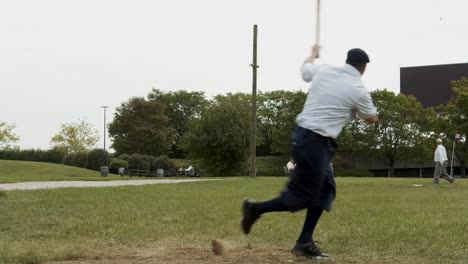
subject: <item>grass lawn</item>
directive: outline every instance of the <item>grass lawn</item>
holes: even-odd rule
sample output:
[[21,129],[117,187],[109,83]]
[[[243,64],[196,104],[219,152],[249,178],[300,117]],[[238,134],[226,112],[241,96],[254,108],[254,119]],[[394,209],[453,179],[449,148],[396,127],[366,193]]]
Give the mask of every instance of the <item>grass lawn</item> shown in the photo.
[[[277,195],[284,184],[285,178],[261,177],[251,179],[247,178],[228,178],[218,181],[104,188],[77,188],[0,192],[0,263],[20,263],[24,264],[51,263],[75,264],[82,263],[280,263],[311,263],[306,260],[292,256],[289,252],[302,226],[304,212],[267,214],[260,219],[249,236],[242,235],[239,229],[240,203],[246,195],[261,201]],[[332,212],[324,214],[318,226],[314,237],[325,252],[331,255],[332,259],[322,263],[409,263],[413,264],[468,263],[468,180],[458,179],[451,185],[444,183],[438,186],[431,185],[431,179],[346,178],[337,178],[338,195]],[[212,239],[222,239],[227,253],[221,257],[211,254],[211,243]],[[424,187],[412,187],[421,183]]]
[[[99,181],[122,180],[149,179],[155,179],[155,177],[139,177],[135,176],[131,177],[127,176],[122,177],[115,174],[110,174],[106,177],[100,176],[100,172],[76,167],[59,164],[39,162],[21,161],[0,160],[0,183],[9,183],[31,181]],[[171,179],[184,178],[188,178],[186,177],[171,177]]]
[[111,174],[107,177],[101,177],[100,172],[76,167],[63,165],[59,164],[27,161],[20,161],[0,160],[0,183],[22,182],[27,181],[51,181],[74,180],[114,180],[121,179],[121,176]]

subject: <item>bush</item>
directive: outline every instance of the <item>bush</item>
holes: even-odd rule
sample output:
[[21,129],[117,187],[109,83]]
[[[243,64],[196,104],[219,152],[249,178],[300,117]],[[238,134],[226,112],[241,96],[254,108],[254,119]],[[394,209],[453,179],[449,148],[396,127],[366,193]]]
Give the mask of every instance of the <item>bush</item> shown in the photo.
[[164,169],[165,170],[173,170],[175,169],[175,165],[168,156],[164,155],[157,157],[154,165],[155,167],[155,169],[160,168]]
[[343,154],[339,153],[334,156],[336,157],[335,158],[333,163],[334,169],[334,174],[335,176],[339,176],[366,177],[370,177],[375,176],[372,172],[367,169],[363,168],[355,168],[352,163],[349,159],[343,158]]
[[335,167],[334,165],[334,174],[337,178],[337,176],[341,176],[346,177],[346,176],[357,177],[374,177],[375,175],[370,171],[366,169],[355,168],[351,168]]
[[147,156],[139,154],[135,154],[131,155],[128,161],[129,165],[129,170],[150,170],[150,164],[149,164]]
[[75,156],[75,154],[73,153],[68,153],[70,154],[66,154],[63,159],[63,164],[66,165],[73,166],[73,160]]
[[121,168],[125,168],[127,171],[129,166],[128,161],[117,158],[113,158],[111,161],[110,166],[110,172],[116,174],[118,173],[118,169]]
[[56,163],[58,163],[59,164],[63,162],[64,157],[66,154],[66,150],[56,147],[46,151],[45,156],[45,162]]
[[88,160],[87,158],[86,168],[93,170],[100,171],[100,167],[103,166],[109,166],[109,165],[111,161],[110,154],[106,151],[102,149],[94,149],[88,153]]
[[150,171],[157,171],[155,170],[159,167],[157,167],[157,161],[156,157],[149,155],[147,155],[145,156],[148,162],[150,167]]
[[66,165],[84,168],[87,162],[88,154],[85,152],[81,152],[77,153],[70,153],[65,155],[63,159],[63,164]]
[[116,158],[127,161],[128,162],[130,158],[130,155],[128,154],[122,154],[120,155]]
[[5,150],[0,150],[0,159],[7,160],[33,161],[43,162],[58,163],[62,163],[64,157],[66,153],[63,149],[57,148],[47,150],[35,149],[29,149],[21,150],[17,149]]
[[283,167],[286,166],[287,163],[289,159],[288,157],[276,156],[265,156],[263,157],[257,157],[256,160],[257,173],[255,174],[258,176],[285,176]]
[[75,153],[71,161],[71,166],[80,167],[80,168],[84,168],[87,162],[88,156],[89,155],[85,152],[78,152],[80,153]]

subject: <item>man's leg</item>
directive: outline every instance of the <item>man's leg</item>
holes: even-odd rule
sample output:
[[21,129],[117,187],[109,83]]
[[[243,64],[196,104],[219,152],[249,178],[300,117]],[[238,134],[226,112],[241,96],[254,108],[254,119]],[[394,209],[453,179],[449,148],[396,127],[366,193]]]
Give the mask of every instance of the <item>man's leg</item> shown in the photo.
[[[299,237],[297,243],[302,245],[306,243],[313,242],[313,233],[318,222],[322,214],[324,209],[319,207],[311,207],[307,209],[306,217],[304,223],[303,228]],[[327,199],[324,197],[329,197],[332,190],[332,188],[327,182],[322,190],[323,193],[321,199]],[[333,177],[333,171],[331,163],[327,163],[331,165],[327,167],[326,173],[331,177]]]
[[[333,169],[331,163],[334,151],[336,146],[333,142],[327,141],[323,147],[323,152],[318,154],[320,157],[326,159],[318,159],[315,164],[309,163],[319,168],[326,177],[324,184],[320,191],[321,195],[319,200],[324,204],[325,208],[319,207],[317,206],[308,208],[305,219],[302,231],[291,252],[297,256],[301,256],[312,259],[327,259],[328,257],[326,254],[322,253],[321,249],[316,245],[313,239],[313,234],[317,224],[323,212],[324,208],[332,209],[330,208],[335,196],[335,192],[333,184],[328,180],[333,179]],[[315,154],[310,151],[311,155]],[[314,151],[318,151],[316,147]]]
[[441,167],[439,162],[435,162],[435,167],[434,174],[433,183],[435,184],[439,184],[440,173],[441,173],[440,167]]
[[446,170],[448,163],[446,162],[444,162],[441,170],[441,174],[440,175],[450,183],[453,183],[454,179],[454,178],[447,174]]
[[317,207],[313,207],[307,209],[306,217],[304,223],[302,231],[296,243],[303,244],[314,241],[313,240],[313,233],[316,226],[322,214],[323,210],[322,208]]
[[300,256],[312,259],[327,259],[328,255],[324,254],[319,247],[315,245],[315,243],[312,238],[313,236],[313,232],[322,214],[323,209],[318,207],[311,207],[313,208],[308,208],[303,228],[300,236],[296,243],[291,252],[297,256]]
[[287,211],[289,210],[285,204],[282,201],[281,196],[276,198],[262,202],[256,202],[252,199],[245,199],[242,204],[242,209],[241,228],[245,235],[249,234],[252,226],[261,215],[265,213],[272,212],[276,212]]

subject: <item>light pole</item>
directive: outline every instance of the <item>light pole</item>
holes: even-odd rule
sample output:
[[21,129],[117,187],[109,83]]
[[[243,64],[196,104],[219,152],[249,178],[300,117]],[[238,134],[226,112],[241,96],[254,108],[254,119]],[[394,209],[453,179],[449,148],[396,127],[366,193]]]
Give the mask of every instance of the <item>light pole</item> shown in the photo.
[[104,109],[104,128],[103,132],[104,136],[104,150],[106,150],[106,109],[109,107],[107,106],[102,106],[100,107]]

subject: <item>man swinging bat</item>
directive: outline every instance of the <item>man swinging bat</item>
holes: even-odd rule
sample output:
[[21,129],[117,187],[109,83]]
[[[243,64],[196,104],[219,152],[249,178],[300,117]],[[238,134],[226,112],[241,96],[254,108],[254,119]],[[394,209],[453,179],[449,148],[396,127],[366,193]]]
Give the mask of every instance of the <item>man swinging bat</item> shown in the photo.
[[378,120],[376,109],[367,90],[361,80],[367,65],[370,61],[368,54],[361,49],[352,49],[348,51],[345,65],[341,67],[313,63],[319,54],[319,46],[315,44],[310,55],[305,61],[301,69],[303,79],[307,82],[311,82],[310,89],[303,110],[296,118],[296,125],[291,138],[293,158],[296,162],[296,166],[285,189],[278,197],[264,202],[257,202],[252,199],[246,198],[242,203],[241,229],[246,235],[250,233],[252,226],[263,213],[285,211],[295,212],[303,209],[307,209],[304,225],[295,245],[292,250],[293,254],[312,259],[324,259],[328,258],[314,242],[313,237],[314,230],[322,214],[323,210],[330,211],[336,195],[336,185],[330,165],[337,146],[335,140],[345,125],[357,115],[369,123],[374,123]]

